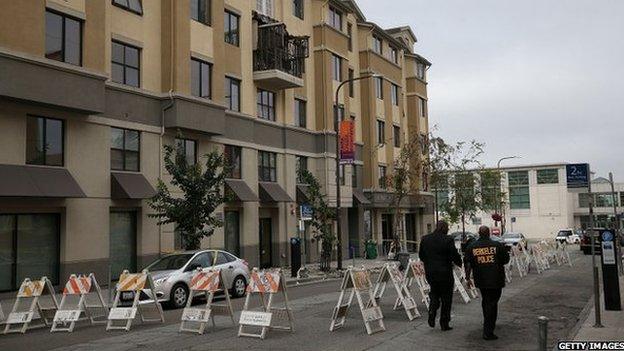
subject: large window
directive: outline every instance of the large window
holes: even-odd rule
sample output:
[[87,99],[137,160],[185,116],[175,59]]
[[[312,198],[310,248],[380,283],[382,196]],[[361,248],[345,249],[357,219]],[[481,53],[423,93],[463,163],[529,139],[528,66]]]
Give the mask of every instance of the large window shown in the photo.
[[256,0],[256,8],[257,12],[264,15],[269,17],[273,17],[273,8],[274,8],[273,4],[274,0]]
[[372,38],[373,42],[373,46],[372,48],[374,52],[380,54],[380,55],[383,54],[383,42],[381,38],[375,35],[374,34]]
[[512,209],[530,209],[530,204],[529,181],[528,171],[513,171],[508,173],[509,191],[509,195],[510,207]]
[[380,145],[384,145],[385,143],[385,122],[380,120],[377,120],[377,144]]
[[258,151],[258,177],[260,181],[269,182],[277,182],[276,175],[277,171],[276,160],[276,154],[271,152]]
[[427,102],[425,99],[421,98],[419,98],[420,102],[420,113],[422,118],[426,117],[427,109]]
[[186,161],[188,165],[195,165],[197,162],[197,144],[195,140],[188,139],[176,138],[175,141],[176,151],[177,155],[183,157]]
[[82,23],[78,20],[72,18],[58,13],[47,10],[45,14],[45,57],[51,59],[77,65],[81,65],[82,51]]
[[275,121],[276,116],[275,109],[275,94],[274,92],[258,89],[257,96],[257,111],[258,117],[268,120]]
[[141,0],[113,0],[113,5],[117,6],[131,12],[133,12],[139,15],[142,15],[143,13],[142,5]]
[[378,168],[378,179],[379,187],[382,189],[386,189],[387,185],[387,167],[382,165],[379,165]]
[[295,125],[298,127],[306,128],[307,124],[306,105],[306,101],[299,99],[294,99],[294,113]]
[[112,80],[115,82],[135,87],[140,87],[140,49],[130,45],[115,41],[112,41],[112,59],[111,70]]
[[[595,206],[599,208],[611,208],[614,206],[614,201],[612,193],[608,192],[610,193],[596,193],[594,194],[595,198]],[[617,202],[616,201],[615,205],[617,206]]]
[[308,158],[304,156],[297,156],[296,159],[297,182],[297,183],[301,184],[305,183],[304,179],[302,175],[303,172],[308,170]]
[[224,152],[225,160],[228,167],[227,174],[227,178],[236,179],[242,179],[242,150],[240,146],[225,145]]
[[190,7],[191,19],[207,25],[211,25],[211,0],[190,0]]
[[399,148],[401,145],[401,134],[400,127],[395,125],[394,127],[393,125],[393,131],[394,147],[395,147]]
[[226,105],[230,110],[235,111],[240,111],[240,81],[234,78],[229,77],[225,76],[225,97]]
[[49,277],[53,285],[59,284],[60,229],[59,216],[55,214],[0,214],[0,291],[17,290],[25,278],[37,279],[43,276]]
[[399,104],[399,87],[395,84],[391,84],[391,96],[392,104],[396,106],[400,105]]
[[542,170],[537,170],[537,183],[540,184],[558,184],[559,182],[558,173],[558,169],[540,169]]
[[63,166],[64,162],[64,125],[62,120],[30,116],[27,117],[26,146],[26,163],[34,165]]
[[425,64],[419,62],[419,63],[416,64],[416,73],[418,78],[422,80],[425,80],[426,78],[426,68]]
[[376,99],[383,99],[383,78],[381,77],[377,77],[375,79],[374,77],[375,86]]
[[293,0],[293,15],[301,19],[304,19],[304,0]]
[[333,53],[331,58],[332,68],[332,76],[333,80],[338,81],[342,81],[342,58],[334,54]]
[[212,72],[212,64],[193,58],[191,60],[191,91],[192,95],[199,97],[206,98],[211,98],[212,88],[211,90]]
[[225,42],[235,46],[239,46],[240,41],[239,30],[239,25],[240,17],[232,12],[225,11],[224,24],[224,38]]
[[139,172],[140,168],[140,132],[133,130],[114,128],[111,128],[111,169],[114,170]]
[[342,14],[343,13],[331,6],[329,8],[329,20],[328,18],[329,23],[328,24],[332,27],[339,31],[342,31]]

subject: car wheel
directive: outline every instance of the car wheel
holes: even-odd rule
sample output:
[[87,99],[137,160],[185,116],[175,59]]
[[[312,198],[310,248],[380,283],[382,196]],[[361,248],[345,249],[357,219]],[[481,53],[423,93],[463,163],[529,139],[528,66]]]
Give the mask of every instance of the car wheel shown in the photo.
[[231,293],[232,297],[236,298],[244,296],[246,291],[246,285],[247,285],[246,281],[244,277],[239,275],[234,280],[232,286]]
[[174,308],[178,309],[186,306],[189,295],[188,289],[183,283],[179,283],[174,285],[171,291],[170,296],[169,305]]

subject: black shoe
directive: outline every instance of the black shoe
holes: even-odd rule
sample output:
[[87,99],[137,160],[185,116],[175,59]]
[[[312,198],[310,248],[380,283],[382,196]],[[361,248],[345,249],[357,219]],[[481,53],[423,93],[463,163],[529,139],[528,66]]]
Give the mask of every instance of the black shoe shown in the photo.
[[497,340],[498,338],[499,337],[494,334],[488,334],[490,335],[484,334],[483,337],[484,340]]
[[436,316],[437,315],[429,313],[428,319],[428,323],[431,328],[435,328],[435,324]]
[[448,325],[443,325],[442,327],[441,325],[441,330],[444,331],[449,331],[453,329],[453,328]]

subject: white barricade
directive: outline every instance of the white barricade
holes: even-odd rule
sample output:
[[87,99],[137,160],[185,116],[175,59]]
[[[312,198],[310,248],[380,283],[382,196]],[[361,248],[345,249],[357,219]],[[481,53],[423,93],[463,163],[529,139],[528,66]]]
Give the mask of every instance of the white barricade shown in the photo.
[[416,282],[421,296],[421,301],[428,309],[430,300],[429,297],[430,287],[426,279],[424,267],[422,261],[410,259],[408,265],[408,269],[405,276],[405,284],[409,289],[413,283]]
[[466,304],[470,302],[471,300],[469,295],[468,294],[461,278],[463,271],[459,268],[454,268],[453,270],[454,286],[454,292],[459,292],[460,295],[462,299]]
[[[120,276],[114,301],[109,313],[107,326],[106,330],[122,330],[129,331],[135,317],[138,311],[141,318],[142,322],[159,322],[164,323],[164,317],[161,305],[156,298],[153,280],[146,269],[140,273],[131,274],[125,269]],[[119,307],[121,296],[123,292],[133,292],[134,298],[131,307]],[[149,303],[153,306],[160,318],[146,318],[144,314],[144,310]],[[139,304],[140,296],[142,291],[149,289],[153,297],[149,301]],[[119,324],[116,322],[122,322],[125,324]]]
[[[17,294],[16,300],[11,311],[7,317],[4,333],[25,333],[34,319],[39,319],[43,322],[41,325],[49,326],[48,318],[53,316],[51,315],[58,310],[58,305],[52,284],[47,277],[42,277],[40,280],[32,281],[28,278],[23,281]],[[39,299],[46,291],[50,295],[53,306],[43,307]],[[26,302],[26,309],[24,309],[24,302]]]
[[381,270],[374,288],[374,297],[378,305],[380,305],[380,301],[386,289],[387,283],[390,281],[394,287],[398,297],[396,298],[393,310],[397,310],[401,306],[403,307],[409,320],[411,321],[420,316],[416,303],[409,289],[406,285],[404,276],[399,269],[398,264],[394,263],[386,263]]
[[[59,308],[56,312],[52,325],[51,332],[64,331],[72,333],[76,323],[84,312],[92,325],[106,323],[106,318],[109,311],[98,283],[93,273],[87,276],[82,275],[78,276],[72,274],[69,278],[65,286]],[[97,299],[95,304],[88,301],[88,295],[94,291]],[[98,315],[94,312],[98,310],[105,313]],[[78,297],[78,301],[72,301]],[[99,321],[98,318],[105,318]]]

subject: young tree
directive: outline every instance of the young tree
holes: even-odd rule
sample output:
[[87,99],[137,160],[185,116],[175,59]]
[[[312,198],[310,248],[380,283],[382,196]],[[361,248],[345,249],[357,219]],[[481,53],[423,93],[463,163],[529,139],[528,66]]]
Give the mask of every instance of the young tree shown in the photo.
[[201,239],[212,235],[215,229],[224,224],[214,215],[214,211],[225,202],[224,185],[226,164],[222,155],[214,151],[204,156],[205,160],[204,168],[200,163],[189,165],[184,155],[178,154],[172,146],[166,145],[164,154],[165,168],[172,177],[171,185],[177,187],[181,193],[181,196],[173,196],[165,183],[159,178],[157,189],[157,194],[150,200],[149,204],[155,213],[148,216],[158,219],[158,225],[175,223],[181,236],[183,248],[188,250],[199,249]]
[[310,172],[304,169],[298,172],[303,184],[307,184],[307,196],[309,201],[309,205],[312,206],[313,210],[311,225],[314,230],[314,239],[320,240],[322,249],[321,253],[320,270],[327,271],[330,269],[331,255],[336,238],[332,230],[332,224],[335,219],[335,209],[330,208],[327,202],[326,196],[322,193],[320,184],[316,177]]

